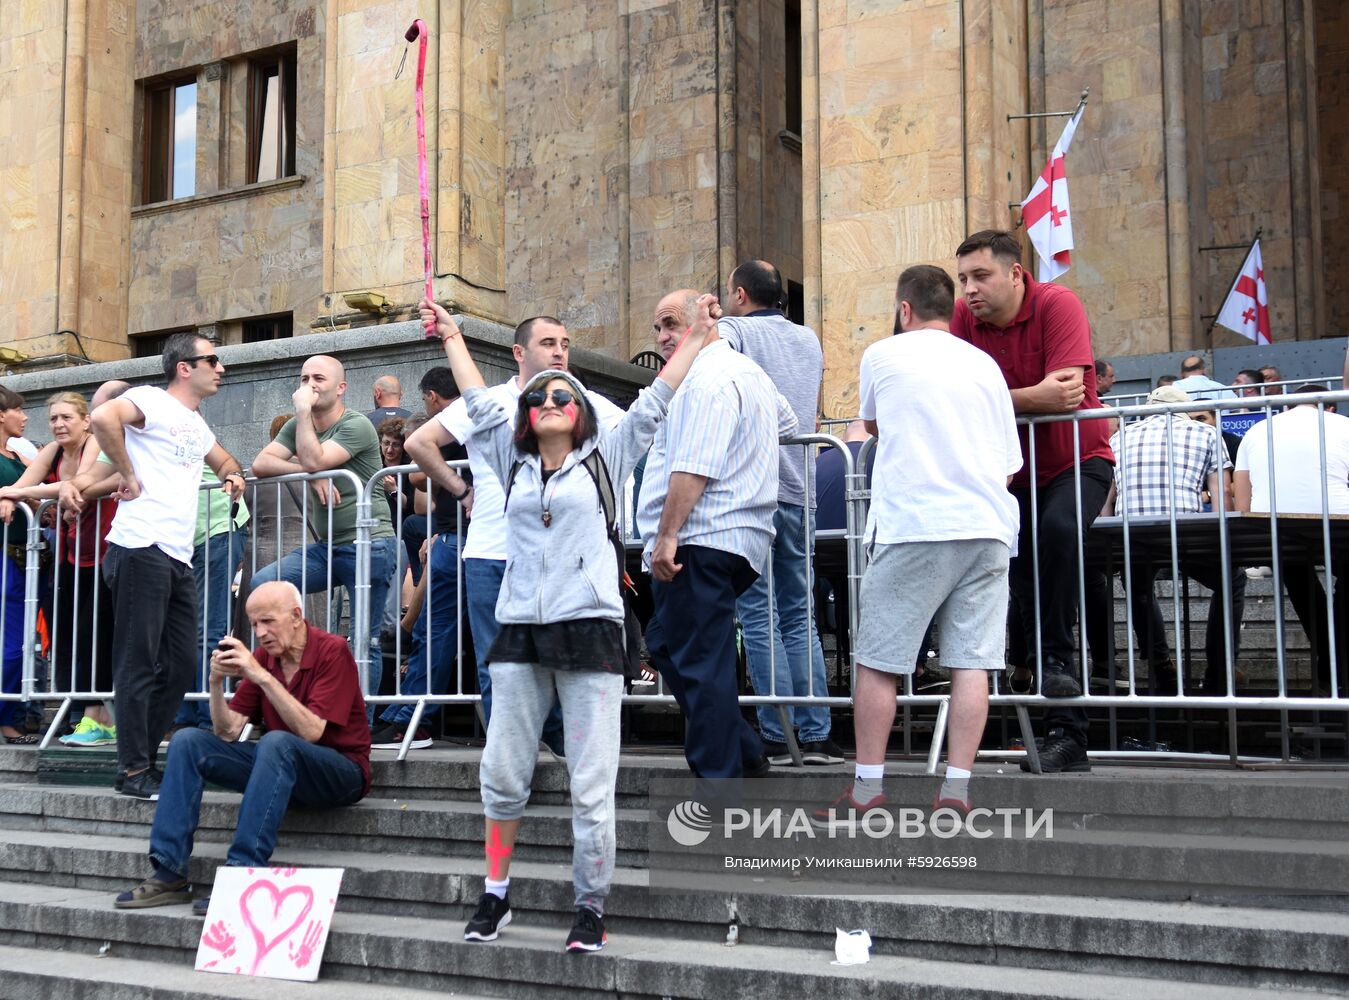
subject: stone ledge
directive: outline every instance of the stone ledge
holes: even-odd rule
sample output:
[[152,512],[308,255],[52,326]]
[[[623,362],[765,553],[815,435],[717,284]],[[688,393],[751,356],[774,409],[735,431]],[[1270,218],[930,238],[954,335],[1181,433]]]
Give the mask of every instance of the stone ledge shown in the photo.
[[301,174],[270,181],[259,182],[215,192],[132,207],[130,212],[132,220],[172,212],[300,187],[309,179]]

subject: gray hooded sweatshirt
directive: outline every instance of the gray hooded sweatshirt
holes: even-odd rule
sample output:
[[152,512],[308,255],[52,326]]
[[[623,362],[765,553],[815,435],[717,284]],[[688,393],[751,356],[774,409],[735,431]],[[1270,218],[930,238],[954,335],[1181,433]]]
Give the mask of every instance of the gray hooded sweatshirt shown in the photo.
[[[647,453],[675,391],[660,378],[642,391],[621,422],[607,431],[600,427],[582,385],[567,372],[548,370],[529,380],[520,395],[560,378],[567,381],[596,433],[569,454],[561,467],[543,484],[540,456],[519,451],[514,440],[514,415],[492,400],[484,388],[468,388],[463,393],[469,415],[474,422],[473,439],[504,487],[510,483],[511,469],[520,462],[507,502],[507,562],[495,613],[499,624],[545,624],[582,619],[606,619],[622,625],[624,618],[618,566],[607,530],[600,494],[588,470],[580,463],[589,453],[598,449],[610,474],[616,499],[637,462]],[[544,525],[544,511],[551,515],[550,524]]]

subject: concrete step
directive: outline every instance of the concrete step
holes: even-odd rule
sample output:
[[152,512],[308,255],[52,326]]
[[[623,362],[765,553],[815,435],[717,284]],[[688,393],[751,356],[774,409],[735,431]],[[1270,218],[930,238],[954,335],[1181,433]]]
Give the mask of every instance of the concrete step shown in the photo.
[[[191,963],[168,963],[127,959],[104,955],[62,951],[59,962],[54,962],[51,950],[0,945],[0,981],[5,997],[65,997],[69,1000],[206,1000],[233,998],[240,1000],[274,1000],[284,990],[301,990],[305,987],[272,980],[194,972]],[[325,1000],[370,1000],[370,988],[366,984],[325,979],[321,988]],[[445,992],[399,989],[398,1000],[441,1000]],[[464,1000],[481,1000],[464,993],[454,994]]]
[[[536,922],[523,916],[490,945],[462,942],[462,917],[447,920],[338,913],[332,923],[322,974],[323,982],[350,980],[379,984],[382,989],[464,990],[502,997],[556,998],[605,993],[631,997],[737,998],[841,996],[916,998],[1078,998],[1172,1000],[1256,1000],[1257,996],[1337,996],[1308,977],[1298,979],[1299,989],[1274,981],[1257,988],[1156,978],[1144,980],[1108,974],[1002,966],[877,953],[867,965],[840,967],[831,964],[834,929],[825,922],[805,947],[786,947],[687,941],[628,933],[613,919],[608,947],[602,953],[580,957],[566,954],[562,946],[569,920]],[[104,948],[113,958],[190,966],[203,925],[184,906],[129,912],[111,909],[103,893],[0,882],[0,944],[88,953]]]
[[[1030,877],[1038,891],[1172,898],[1194,892],[1349,893],[1349,801],[1343,780],[1310,781],[1291,787],[1261,781],[1239,793],[1230,781],[1110,781],[1083,774],[1036,782],[1023,775],[984,776],[978,787],[979,801],[1006,807],[1055,808],[1054,839],[982,841],[978,846],[978,871],[943,873],[942,887],[1024,892]],[[330,811],[291,810],[283,825],[277,848],[481,858],[482,814],[477,801],[368,798],[354,807]],[[101,789],[32,785],[0,786],[0,824],[8,829],[147,839],[156,805]],[[571,861],[571,814],[566,805],[531,805],[518,842],[535,862],[564,865]],[[203,844],[229,842],[235,829],[239,795],[225,792],[205,793],[196,840]],[[646,868],[650,810],[618,809],[616,827],[619,866]],[[767,790],[769,803],[802,801],[803,781],[819,789],[804,802],[827,802],[837,793],[838,777],[812,775],[756,787]],[[936,780],[920,774],[900,774],[887,786],[892,803],[925,806],[931,802]]]
[[[725,940],[730,922],[735,921],[741,943],[792,949],[816,948],[822,928],[865,927],[873,938],[875,953],[984,964],[1000,964],[1088,972],[1109,967],[1113,974],[1183,979],[1240,986],[1317,981],[1327,988],[1349,987],[1349,915],[1186,903],[1182,904],[1055,897],[1024,898],[981,894],[828,897],[756,893],[742,896],[651,893],[645,871],[619,868],[606,908],[611,926],[630,934],[673,941],[714,943]],[[465,919],[481,893],[482,861],[465,858],[354,854],[289,848],[276,855],[278,865],[345,868],[339,912],[457,921]],[[144,840],[9,830],[0,849],[0,880],[43,886],[58,896],[66,888],[97,891],[102,908],[110,906],[113,895],[143,879],[147,872]],[[517,918],[538,926],[566,926],[574,906],[570,867],[518,861],[513,867],[512,904]],[[225,845],[211,844],[199,847],[190,874],[201,892],[208,892],[217,865],[224,863]]]

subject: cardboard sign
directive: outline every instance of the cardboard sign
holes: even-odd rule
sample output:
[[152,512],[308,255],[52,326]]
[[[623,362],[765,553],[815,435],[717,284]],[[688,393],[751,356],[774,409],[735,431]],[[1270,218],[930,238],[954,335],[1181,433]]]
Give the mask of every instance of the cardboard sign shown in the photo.
[[344,869],[258,868],[220,867],[217,872],[196,959],[195,970],[311,982],[317,979]]

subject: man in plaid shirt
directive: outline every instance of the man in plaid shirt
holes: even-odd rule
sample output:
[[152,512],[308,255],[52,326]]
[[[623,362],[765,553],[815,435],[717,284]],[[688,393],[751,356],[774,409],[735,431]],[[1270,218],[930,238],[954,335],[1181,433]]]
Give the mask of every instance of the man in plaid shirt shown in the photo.
[[[1205,491],[1212,497],[1225,490],[1231,463],[1215,428],[1178,413],[1155,414],[1115,432],[1110,442],[1117,459],[1114,482],[1105,513],[1126,513],[1131,518],[1169,518],[1172,507],[1177,515],[1202,511]],[[1230,581],[1233,629],[1232,648],[1235,661],[1244,606],[1246,578],[1243,569],[1223,566],[1218,556],[1193,556],[1177,551],[1178,571],[1213,591],[1206,630],[1205,693],[1227,694],[1226,649],[1222,595],[1224,574]],[[1143,545],[1136,537],[1132,543],[1132,579],[1133,621],[1138,643],[1147,651],[1152,677],[1158,688],[1175,690],[1176,674],[1160,611],[1154,599],[1154,581],[1161,572],[1171,573],[1170,549]],[[1148,397],[1148,404],[1190,402],[1189,394],[1171,385],[1154,390]]]

